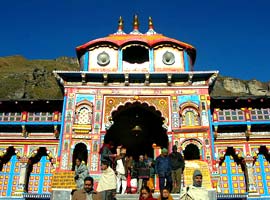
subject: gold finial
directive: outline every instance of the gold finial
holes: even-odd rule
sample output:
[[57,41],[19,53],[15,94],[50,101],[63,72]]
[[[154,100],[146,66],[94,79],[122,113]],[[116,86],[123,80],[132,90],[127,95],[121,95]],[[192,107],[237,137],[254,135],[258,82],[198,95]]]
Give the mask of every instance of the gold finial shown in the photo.
[[122,34],[126,34],[123,32],[123,28],[124,22],[122,16],[120,16],[118,22],[118,29],[116,33],[114,34],[120,34],[118,35]]
[[151,15],[149,18],[149,29],[153,29],[153,23]]
[[147,34],[150,35],[156,34],[156,32],[154,30],[153,22],[152,17],[149,17],[149,21],[148,26],[149,26]]
[[123,22],[124,24],[122,17],[122,16],[119,17],[118,26],[118,30],[123,30]]
[[133,30],[138,30],[139,28],[139,23],[137,14],[134,15],[133,26]]

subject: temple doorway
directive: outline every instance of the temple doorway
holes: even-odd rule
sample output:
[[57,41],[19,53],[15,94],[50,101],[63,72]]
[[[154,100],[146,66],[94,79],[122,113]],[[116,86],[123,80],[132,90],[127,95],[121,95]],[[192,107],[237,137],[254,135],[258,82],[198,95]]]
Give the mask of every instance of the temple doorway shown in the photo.
[[200,151],[198,147],[197,146],[197,145],[191,143],[189,144],[188,144],[183,152],[184,154],[184,159],[187,160],[196,160],[200,159]]
[[134,102],[136,103],[127,103],[123,106],[119,106],[117,110],[112,113],[112,117],[113,125],[108,129],[103,142],[107,143],[110,141],[114,142],[115,146],[122,145],[127,148],[127,155],[133,155],[134,159],[138,159],[138,156],[146,154],[151,157],[154,158],[154,153],[152,145],[155,144],[161,147],[168,147],[168,141],[167,130],[163,126],[164,119],[160,111],[156,110],[154,106],[150,106],[146,103]]
[[85,162],[86,166],[87,164],[88,155],[87,146],[83,143],[77,143],[75,147],[73,153],[72,165],[72,169],[73,171],[75,170],[76,158],[80,158],[81,160]]

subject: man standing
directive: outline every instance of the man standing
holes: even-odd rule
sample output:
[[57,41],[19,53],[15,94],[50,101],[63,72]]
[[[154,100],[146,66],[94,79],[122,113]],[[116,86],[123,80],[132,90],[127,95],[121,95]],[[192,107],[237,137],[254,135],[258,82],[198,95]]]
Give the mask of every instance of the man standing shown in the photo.
[[193,185],[189,186],[185,188],[181,191],[180,200],[184,200],[188,199],[195,200],[208,200],[210,199],[208,193],[208,191],[203,187],[202,186],[202,175],[201,171],[197,169],[197,170],[194,171],[193,176]]
[[120,151],[120,155],[117,155],[116,158],[116,166],[117,184],[117,188],[116,192],[119,193],[121,188],[121,194],[124,194],[126,190],[127,186],[127,166],[128,162],[126,156],[126,149],[123,147],[121,147]]
[[[136,164],[135,170],[136,169],[138,173],[138,186],[137,193],[139,193],[142,187],[146,185],[147,181],[149,178],[150,172],[147,167],[145,162],[144,161],[144,157],[145,156],[141,155],[140,154],[138,162]],[[149,171],[149,175],[148,173]]]
[[181,186],[181,182],[182,174],[184,170],[185,164],[183,157],[182,157],[181,153],[177,152],[177,147],[175,144],[172,149],[172,152],[169,156],[171,160],[172,168],[172,192],[170,193],[180,193]]
[[114,147],[114,143],[111,141],[107,144],[108,143],[104,143],[102,147],[101,147],[99,152],[101,156],[101,161],[106,161],[108,162],[110,167],[114,168],[113,165],[114,160],[116,156],[116,154],[113,154],[112,151]]
[[[165,148],[164,147],[161,151],[161,155],[159,155],[156,159],[155,170],[158,175],[159,179],[159,183],[160,191],[161,192],[165,187],[169,189],[170,192],[172,188],[172,183],[171,172],[172,168],[171,164],[171,160],[168,156],[168,150]],[[166,184],[165,186],[165,182],[166,180]]]
[[116,189],[117,185],[116,180],[116,176],[114,171],[109,165],[108,161],[103,161],[105,160],[101,161],[101,166],[102,174],[97,187],[97,192],[101,192],[100,193],[102,197],[102,200],[113,200],[116,194]]
[[84,179],[84,188],[80,190],[75,191],[72,197],[72,200],[101,200],[101,198],[93,189],[93,185],[94,181],[92,177],[89,176]]

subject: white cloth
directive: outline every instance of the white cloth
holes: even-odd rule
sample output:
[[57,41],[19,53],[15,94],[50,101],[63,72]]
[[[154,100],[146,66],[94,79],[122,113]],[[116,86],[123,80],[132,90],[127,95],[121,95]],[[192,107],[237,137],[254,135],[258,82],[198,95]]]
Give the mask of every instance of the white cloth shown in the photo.
[[203,187],[196,187],[192,185],[182,189],[180,197],[180,200],[190,200],[188,199],[197,200],[210,200],[208,193],[208,191]]
[[121,195],[122,194],[124,194],[126,190],[127,184],[125,173],[125,168],[123,163],[123,159],[119,159],[116,161],[116,165],[117,179],[117,188],[116,192],[119,193],[120,191],[121,185],[122,187]]
[[121,185],[122,187],[121,194],[124,194],[126,190],[127,186],[127,181],[125,176],[123,175],[118,174],[117,177],[117,188],[116,192],[119,193],[120,191]]
[[97,187],[97,192],[99,192],[107,190],[111,190],[115,189],[116,190],[117,183],[116,182],[116,176],[114,170],[110,167],[106,168],[108,169],[102,171],[102,174]]
[[116,172],[117,172],[122,175],[125,175],[125,168],[123,162],[123,161],[124,160],[120,159],[116,161]]

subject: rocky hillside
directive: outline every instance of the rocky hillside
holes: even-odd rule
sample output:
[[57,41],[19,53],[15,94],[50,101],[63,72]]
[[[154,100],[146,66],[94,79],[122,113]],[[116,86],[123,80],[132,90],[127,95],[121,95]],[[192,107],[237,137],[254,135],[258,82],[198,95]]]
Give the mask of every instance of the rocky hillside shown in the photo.
[[0,86],[1,84],[0,93],[0,99],[5,100],[12,99],[16,100],[29,99],[63,99],[63,94],[61,88],[55,78],[52,72],[54,70],[79,70],[79,66],[77,62],[77,59],[73,58],[62,57],[54,60],[28,60],[21,56],[12,56],[8,57],[0,57]]
[[270,80],[266,83],[261,82],[257,80],[254,80],[246,81],[230,77],[225,77],[219,76],[216,81],[211,92],[211,96],[213,97],[232,96],[244,97],[253,96],[269,96],[270,98]]
[[[52,72],[54,70],[79,70],[79,66],[76,58],[62,57],[52,60],[28,60],[21,56],[12,56],[8,57],[0,57],[0,100],[11,100],[43,99],[43,100],[47,99],[51,100],[56,99],[63,99],[63,95],[61,87],[56,80]],[[226,96],[270,96],[270,82],[266,83],[263,83],[257,80],[245,81],[229,77],[225,77],[219,76],[216,81],[211,93],[211,96],[215,97]]]

